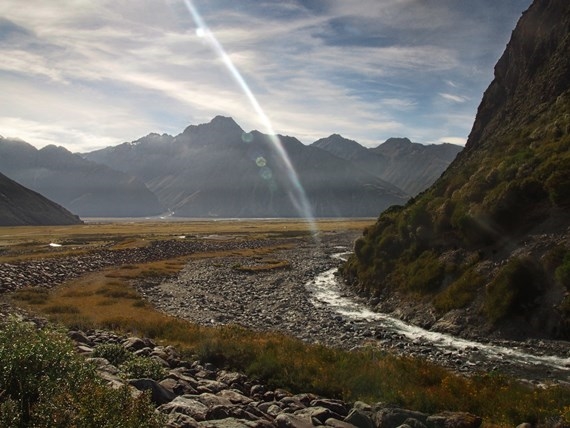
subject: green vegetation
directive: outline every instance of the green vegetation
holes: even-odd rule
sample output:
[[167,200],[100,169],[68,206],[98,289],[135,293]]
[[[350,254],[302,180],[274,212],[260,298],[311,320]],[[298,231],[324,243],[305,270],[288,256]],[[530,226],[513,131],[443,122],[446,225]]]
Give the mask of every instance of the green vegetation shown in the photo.
[[105,358],[113,365],[119,368],[125,377],[134,379],[147,378],[159,380],[166,375],[166,371],[159,362],[149,358],[140,357],[135,355],[126,349],[121,345],[117,344],[102,344],[95,347],[92,356],[97,357]]
[[133,397],[127,387],[116,390],[105,386],[102,380],[98,378],[93,367],[75,353],[71,342],[62,334],[52,330],[39,330],[30,324],[12,321],[2,326],[0,333],[0,387],[2,394],[0,398],[0,425],[7,428],[26,427],[107,427],[111,428],[124,427],[160,427],[163,423],[157,416],[148,396],[144,394],[137,398]]
[[496,322],[515,311],[531,303],[539,293],[541,281],[544,277],[541,267],[536,264],[532,259],[526,258],[514,258],[504,267],[493,281],[489,284],[485,298],[484,309],[488,317],[492,322]]
[[[509,264],[489,286],[486,294],[480,291],[493,278],[485,278],[475,273],[470,263],[449,264],[445,255],[462,248],[466,254],[477,254],[482,261],[490,259],[522,238],[530,230],[542,224],[560,225],[560,231],[568,227],[567,219],[560,219],[570,206],[570,99],[568,90],[551,104],[544,103],[534,109],[528,120],[511,127],[506,122],[498,126],[495,132],[466,153],[461,153],[453,164],[432,187],[402,207],[394,207],[382,213],[375,224],[367,228],[355,244],[355,254],[342,269],[343,276],[358,289],[370,295],[380,294],[384,290],[396,290],[413,298],[419,294],[433,303],[438,311],[443,312],[471,305],[479,294],[485,294],[484,305],[478,308],[493,323],[524,310],[532,298],[556,284],[570,284],[570,262],[566,261],[552,274],[541,275],[539,253],[531,268],[528,261]],[[542,287],[536,287],[540,277]],[[560,333],[570,336],[570,330]]]

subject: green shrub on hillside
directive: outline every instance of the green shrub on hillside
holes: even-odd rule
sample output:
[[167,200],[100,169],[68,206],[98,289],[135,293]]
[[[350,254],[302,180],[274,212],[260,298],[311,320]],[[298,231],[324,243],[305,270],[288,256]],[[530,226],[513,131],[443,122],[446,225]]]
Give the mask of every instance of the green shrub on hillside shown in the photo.
[[518,310],[524,310],[524,305],[531,303],[538,294],[540,290],[540,281],[543,275],[542,270],[532,259],[524,257],[511,259],[499,273],[495,279],[489,284],[485,298],[484,310],[490,321],[494,323],[500,320],[506,316],[511,315]]
[[456,280],[447,287],[442,292],[438,294],[434,300],[434,305],[437,310],[441,312],[446,312],[455,309],[460,309],[470,304],[474,299],[478,290],[484,285],[485,281],[483,277],[473,269],[468,269]]
[[555,277],[558,282],[562,285],[570,292],[570,251],[567,251],[563,259],[561,264],[556,268],[555,273]]

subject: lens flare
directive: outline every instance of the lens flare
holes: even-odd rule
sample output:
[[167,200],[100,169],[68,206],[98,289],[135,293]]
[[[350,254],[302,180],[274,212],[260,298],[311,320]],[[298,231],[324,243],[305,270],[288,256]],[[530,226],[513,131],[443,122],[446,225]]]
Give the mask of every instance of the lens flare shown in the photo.
[[196,32],[197,36],[207,41],[214,52],[222,61],[236,82],[247,98],[251,106],[260,120],[264,130],[271,142],[274,149],[283,163],[286,169],[288,178],[291,184],[291,188],[289,192],[289,196],[293,204],[300,215],[306,219],[313,234],[316,237],[317,230],[313,214],[304,189],[301,184],[292,163],[279,138],[276,134],[269,119],[263,110],[249,86],[220,43],[215,36],[209,29],[191,0],[184,0],[184,3],[189,11],[197,27]]

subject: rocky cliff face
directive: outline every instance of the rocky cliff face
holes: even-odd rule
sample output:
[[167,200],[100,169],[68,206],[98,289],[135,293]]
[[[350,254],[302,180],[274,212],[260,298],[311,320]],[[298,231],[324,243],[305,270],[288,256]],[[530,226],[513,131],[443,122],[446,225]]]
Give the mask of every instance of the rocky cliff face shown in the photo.
[[295,138],[279,136],[280,143],[297,173],[298,182],[292,177],[290,169],[271,138],[257,131],[246,133],[230,118],[216,117],[210,123],[187,127],[184,132],[176,136],[151,134],[132,143],[127,143],[86,154],[86,158],[139,177],[177,217],[297,217],[307,214],[299,209],[299,188],[303,189],[313,214],[319,217],[338,217],[373,216],[391,205],[405,203],[407,196],[404,192],[374,176],[356,168],[350,163],[316,147],[307,147]]
[[0,226],[43,225],[65,225],[78,224],[82,223],[78,216],[74,215],[60,206],[39,194],[24,187],[0,173]]
[[70,152],[64,148],[51,145],[38,150],[26,142],[4,138],[0,138],[0,169],[9,177],[38,192],[83,217],[120,217],[157,215],[164,212],[157,199],[141,181],[118,171],[88,161]]
[[521,18],[503,55],[495,68],[495,78],[484,95],[466,147],[435,184],[404,208],[389,210],[355,244],[355,255],[344,269],[345,277],[362,292],[379,296],[383,310],[396,310],[404,300],[410,302],[410,311],[399,309],[401,316],[416,320],[429,327],[467,334],[486,332],[517,337],[536,336],[570,337],[570,234],[570,79],[570,3],[562,0],[537,0]]

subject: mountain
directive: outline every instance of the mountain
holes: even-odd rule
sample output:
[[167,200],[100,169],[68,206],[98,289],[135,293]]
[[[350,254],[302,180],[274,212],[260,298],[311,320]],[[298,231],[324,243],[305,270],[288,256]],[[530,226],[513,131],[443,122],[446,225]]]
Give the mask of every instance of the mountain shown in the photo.
[[[319,148],[306,146],[293,137],[283,136],[272,137],[256,131],[247,134],[232,118],[217,116],[209,123],[188,127],[178,136],[151,134],[136,141],[84,154],[85,158],[138,177],[157,195],[161,203],[177,216],[198,217],[297,217],[303,214],[303,191],[314,215],[320,217],[350,217],[375,215],[391,205],[404,203],[408,196],[396,187]],[[291,165],[297,173],[297,177],[292,176]],[[288,160],[283,157],[285,152]]]
[[388,210],[355,242],[355,254],[342,269],[345,279],[362,293],[373,297],[378,309],[394,313],[430,328],[466,335],[492,334],[509,338],[544,337],[570,338],[570,54],[570,3],[566,0],[536,0],[519,21],[505,50],[494,69],[494,79],[484,94],[465,148],[432,186],[405,206]]
[[463,148],[460,146],[447,143],[427,145],[412,143],[408,138],[390,138],[376,148],[367,148],[354,141],[346,139],[336,133],[328,137],[316,141],[311,145],[328,151],[338,157],[349,160],[362,169],[396,186],[411,195],[416,195],[434,183]]
[[50,145],[39,150],[27,143],[20,140],[9,139],[0,137],[0,169],[9,177],[65,207],[67,209],[84,217],[120,217],[156,215],[164,212],[157,199],[140,180],[105,166],[88,161],[64,148]]
[[51,201],[39,194],[21,185],[0,173],[0,226],[41,225],[69,225],[82,223],[79,218],[55,203]]

